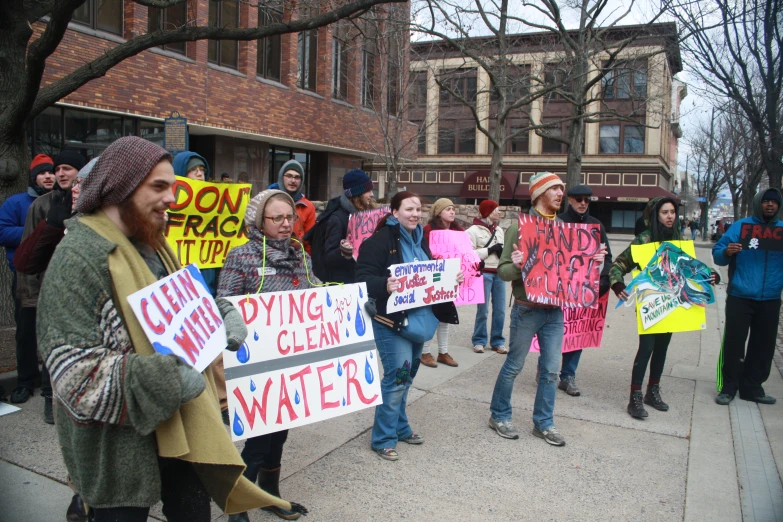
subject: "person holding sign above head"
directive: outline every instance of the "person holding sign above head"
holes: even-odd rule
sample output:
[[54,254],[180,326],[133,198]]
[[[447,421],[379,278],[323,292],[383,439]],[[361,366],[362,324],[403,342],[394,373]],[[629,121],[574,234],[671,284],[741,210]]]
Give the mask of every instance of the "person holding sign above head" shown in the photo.
[[[305,251],[301,242],[293,237],[294,224],[297,220],[294,201],[286,192],[278,190],[267,190],[258,194],[249,202],[245,216],[249,242],[230,251],[220,276],[218,295],[222,297],[284,291],[302,290],[321,285],[320,281],[312,274],[310,257]],[[258,481],[260,487],[272,495],[280,497],[279,485],[283,447],[287,439],[288,429],[246,439],[242,455],[246,467],[244,476],[252,482]],[[265,508],[284,520],[295,520],[301,516],[301,511],[285,509],[275,505]],[[232,522],[249,521],[247,512],[228,518]],[[217,371],[223,375],[222,363]]]
[[[569,189],[567,193],[569,206],[566,211],[559,216],[565,223],[577,223],[598,224],[600,228],[601,243],[606,246],[606,255],[600,276],[599,289],[599,296],[605,295],[610,290],[609,271],[612,261],[612,256],[607,235],[604,226],[600,221],[589,214],[589,205],[592,191],[588,185],[578,185]],[[576,350],[562,354],[562,364],[558,388],[571,396],[580,396],[581,393],[576,383],[575,375],[582,352],[582,350]]]
[[[626,409],[633,418],[642,419],[649,416],[643,405],[649,405],[660,411],[668,411],[669,407],[661,398],[660,381],[664,368],[667,350],[673,333],[661,333],[639,334],[639,347],[633,364],[630,400]],[[678,222],[676,201],[668,197],[659,197],[651,199],[645,210],[647,228],[632,240],[631,245],[647,244],[651,242],[676,241],[681,240],[681,228]],[[611,287],[619,299],[625,301],[629,298],[623,276],[635,268],[640,269],[632,254],[632,248],[630,246],[614,260],[609,272]],[[642,395],[641,388],[649,362],[650,372],[646,394]],[[714,284],[720,277],[713,271],[710,283]]]
[[764,404],[774,404],[777,399],[766,394],[762,386],[769,376],[775,350],[783,285],[783,223],[780,219],[781,193],[778,189],[771,188],[757,194],[753,201],[753,215],[740,220],[733,224],[712,249],[713,260],[718,265],[729,266],[729,280],[726,304],[726,323],[718,369],[718,395],[715,401],[721,405],[728,405],[738,391],[741,399]]
[[[424,241],[429,245],[429,235],[432,230],[449,230],[460,231],[464,230],[456,223],[456,211],[453,202],[446,198],[440,198],[432,205],[430,215],[430,222],[423,228],[424,236]],[[438,351],[437,362],[430,352],[430,341],[425,342],[423,348],[423,353],[421,357],[421,363],[429,367],[437,367],[440,362],[448,366],[456,367],[459,365],[448,352],[449,328],[449,324],[445,322],[439,322],[437,330],[438,344]]]
[[[389,272],[390,265],[433,259],[424,239],[421,221],[421,205],[419,197],[411,192],[403,191],[396,194],[390,201],[391,212],[379,221],[374,234],[363,243],[357,260],[356,281],[366,283],[369,297],[375,301],[375,311],[367,310],[373,318],[372,324],[377,348],[383,365],[384,375],[381,385],[383,404],[376,407],[371,446],[381,458],[392,461],[400,459],[395,447],[401,441],[410,444],[423,444],[424,438],[411,429],[406,412],[406,402],[409,389],[418,371],[424,342],[431,340],[440,322],[458,324],[458,316],[454,302],[443,302],[390,313],[386,311],[388,298],[400,289],[400,281]],[[457,275],[457,283],[464,282],[464,274],[460,271]]]
[[278,182],[270,185],[268,189],[285,191],[294,200],[298,220],[294,223],[292,232],[295,237],[304,242],[305,248],[309,255],[311,251],[310,246],[308,241],[304,239],[306,234],[313,228],[316,223],[316,211],[312,202],[303,195],[302,190],[305,175],[304,168],[298,161],[291,159],[282,165],[278,177]]
[[503,332],[505,320],[505,303],[506,283],[499,277],[497,269],[504,244],[503,230],[497,225],[499,218],[498,203],[492,200],[485,200],[479,206],[479,212],[482,218],[474,218],[473,224],[467,231],[476,252],[484,264],[482,275],[484,283],[484,303],[477,305],[476,317],[472,339],[474,353],[484,353],[484,348],[488,340],[487,322],[490,300],[492,304],[492,317],[490,329],[490,348],[500,354],[507,354]]

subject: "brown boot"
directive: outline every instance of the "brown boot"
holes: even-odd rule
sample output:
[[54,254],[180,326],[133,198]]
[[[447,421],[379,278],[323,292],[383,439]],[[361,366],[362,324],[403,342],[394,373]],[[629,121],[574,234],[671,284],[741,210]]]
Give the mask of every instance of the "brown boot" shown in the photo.
[[430,367],[435,368],[439,365],[435,361],[433,357],[430,353],[426,353],[421,355],[421,364],[425,364],[423,365]]
[[446,353],[438,354],[437,361],[440,363],[453,367],[457,367],[458,363],[452,358],[450,354]]

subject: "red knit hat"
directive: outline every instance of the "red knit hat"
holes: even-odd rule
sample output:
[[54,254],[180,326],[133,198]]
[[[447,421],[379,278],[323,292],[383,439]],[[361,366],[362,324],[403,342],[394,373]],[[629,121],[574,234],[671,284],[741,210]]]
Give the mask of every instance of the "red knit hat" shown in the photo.
[[54,166],[52,158],[46,155],[42,154],[37,154],[30,164],[30,173],[31,177],[34,181],[37,175],[44,171],[54,172]]
[[499,205],[498,203],[492,200],[484,200],[479,206],[479,211],[482,218],[487,218]]

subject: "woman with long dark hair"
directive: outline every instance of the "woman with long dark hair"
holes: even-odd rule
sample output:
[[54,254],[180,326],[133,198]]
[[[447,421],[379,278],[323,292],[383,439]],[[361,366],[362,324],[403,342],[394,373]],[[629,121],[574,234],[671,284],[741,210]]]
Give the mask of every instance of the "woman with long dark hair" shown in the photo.
[[[399,280],[390,274],[388,267],[395,264],[432,259],[432,255],[423,239],[423,228],[420,222],[421,204],[418,195],[404,190],[393,197],[390,204],[391,210],[378,224],[373,235],[364,241],[357,261],[356,282],[366,282],[368,295],[375,302],[376,310],[372,323],[376,343],[384,371],[384,376],[381,385],[383,404],[376,407],[371,447],[382,458],[393,461],[400,459],[395,447],[399,441],[411,444],[423,444],[424,438],[411,429],[406,413],[407,394],[419,367],[423,344],[433,337],[439,321],[455,324],[459,323],[456,308],[451,301],[387,314],[386,303],[391,294],[399,289]],[[461,271],[456,279],[460,283],[465,279]]]

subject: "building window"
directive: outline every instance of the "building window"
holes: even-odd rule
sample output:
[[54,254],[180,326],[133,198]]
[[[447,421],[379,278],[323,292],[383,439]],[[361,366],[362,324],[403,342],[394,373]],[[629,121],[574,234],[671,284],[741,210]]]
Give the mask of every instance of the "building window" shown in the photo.
[[556,64],[547,64],[545,68],[545,83],[546,87],[555,87],[555,90],[547,94],[546,97],[548,100],[559,101],[565,100],[565,97],[572,92],[572,81],[570,78],[570,71],[563,67]]
[[388,44],[389,48],[389,53],[387,67],[387,111],[389,115],[398,116],[402,111],[402,105],[400,95],[402,88],[403,77],[402,72],[402,67],[404,59],[400,52],[401,50],[399,43],[399,33],[395,33],[390,36]]
[[439,120],[438,141],[438,154],[475,154],[476,150],[476,129],[474,120]]
[[340,21],[334,30],[333,35],[333,62],[332,97],[343,100],[347,100],[348,96],[348,83],[349,51],[348,24],[344,21]]
[[645,126],[628,123],[619,123],[615,124],[601,125],[599,133],[599,153],[604,154],[644,154],[645,150]]
[[362,63],[361,102],[364,107],[370,108],[374,107],[375,94],[376,54],[377,53],[376,38],[377,32],[375,27],[372,23],[368,23],[366,27],[365,34],[362,45]]
[[553,137],[560,137],[564,136],[564,124],[561,123],[548,126],[543,131],[551,137],[542,136],[542,154],[563,154],[567,153],[567,145],[556,139]]
[[[166,8],[162,8],[148,7],[148,32],[152,33],[158,31],[174,30],[187,24],[188,20],[187,6],[187,2],[182,2]],[[179,54],[186,55],[186,42],[164,44],[162,48]]]
[[81,24],[86,25],[92,28],[120,35],[122,35],[123,23],[123,12],[124,14],[123,0],[86,0],[81,6],[73,11],[72,21]]
[[[210,26],[215,26],[228,29],[234,29],[239,27],[239,12],[237,0],[211,0],[209,3],[209,16],[208,21]],[[238,58],[238,42],[234,40],[208,40],[208,61],[218,65],[235,69],[237,68]]]
[[647,95],[647,74],[646,64],[637,68],[626,67],[613,69],[606,72],[602,80],[602,86],[603,98],[607,100],[616,99],[645,98]]
[[427,72],[416,72],[412,82],[409,103],[411,107],[426,107],[427,103]]
[[[258,40],[257,69],[257,75],[266,78],[278,81],[281,79],[281,35],[275,35],[266,37]],[[259,5],[259,11],[258,15],[259,27],[263,27],[282,22],[283,14],[282,10],[268,5]]]
[[417,150],[418,154],[426,154],[426,147],[427,143],[426,128],[425,124],[422,123],[419,128],[417,139]]
[[512,136],[516,131],[521,133],[517,136],[509,139],[507,152],[514,154],[529,154],[529,131],[527,130],[528,124],[527,122],[515,121],[511,121],[509,127],[508,132],[508,136]]
[[[317,63],[318,43],[318,29],[311,29],[298,33],[298,77],[297,84],[300,88],[313,91],[316,90]],[[318,15],[317,10],[302,9],[302,18],[307,18]]]
[[[454,70],[441,73],[439,82],[440,86],[439,101],[441,107],[464,105],[459,98],[461,98],[470,103],[475,103],[477,95],[477,78],[475,69],[467,69],[463,70]],[[451,95],[450,88],[457,96]]]

